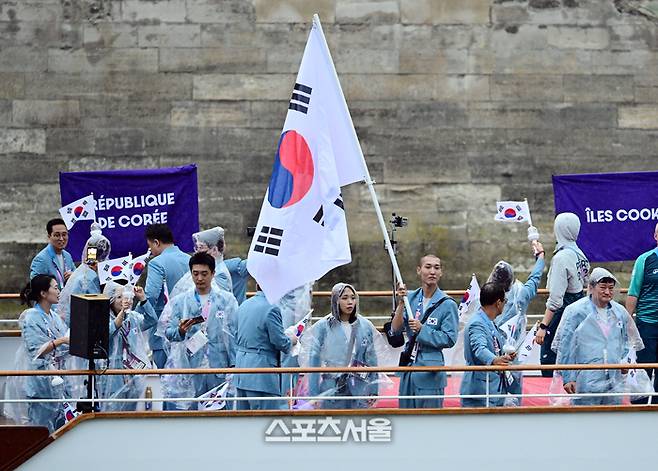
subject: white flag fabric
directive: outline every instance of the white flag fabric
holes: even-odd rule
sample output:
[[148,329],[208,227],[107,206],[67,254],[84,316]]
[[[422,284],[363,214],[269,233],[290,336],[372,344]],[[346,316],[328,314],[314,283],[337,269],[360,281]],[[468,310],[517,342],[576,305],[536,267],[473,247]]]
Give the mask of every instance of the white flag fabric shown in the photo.
[[103,261],[98,263],[98,275],[101,284],[104,284],[111,280],[128,280],[127,268],[130,264],[132,260],[130,253],[128,256]]
[[316,15],[293,89],[287,115],[279,142],[272,173],[248,256],[247,268],[270,302],[275,303],[286,293],[297,287],[320,278],[331,269],[350,262],[351,256],[341,186],[365,179],[366,173],[360,147],[333,65],[319,21]]
[[138,257],[133,258],[129,264],[126,268],[126,278],[130,284],[134,285],[140,277],[146,266],[146,260],[150,255],[150,251],[146,251],[148,252]]
[[[520,313],[514,316],[502,325],[500,326],[500,330],[505,333],[507,339],[513,339],[517,325],[521,317]],[[509,343],[514,343],[513,341]]]
[[199,410],[203,410],[207,411],[212,410],[220,410],[226,408],[226,399],[229,389],[230,383],[228,380],[200,396],[199,399],[207,399],[204,401],[199,401]]
[[70,230],[78,220],[91,220],[95,221],[95,209],[96,203],[92,193],[89,195],[66,205],[59,209],[60,214],[65,223],[66,227]]
[[471,281],[468,288],[465,293],[459,305],[458,312],[459,317],[460,321],[467,313],[474,311],[473,306],[476,310],[479,305],[480,288],[475,274],[473,274]]
[[536,343],[534,339],[538,329],[539,324],[537,323],[528,332],[523,342],[518,350],[516,362],[520,364],[540,364],[540,345]]
[[527,223],[531,221],[530,213],[527,201],[499,201],[497,204],[497,212],[494,218],[495,221],[510,222],[519,222],[517,223],[525,222]]

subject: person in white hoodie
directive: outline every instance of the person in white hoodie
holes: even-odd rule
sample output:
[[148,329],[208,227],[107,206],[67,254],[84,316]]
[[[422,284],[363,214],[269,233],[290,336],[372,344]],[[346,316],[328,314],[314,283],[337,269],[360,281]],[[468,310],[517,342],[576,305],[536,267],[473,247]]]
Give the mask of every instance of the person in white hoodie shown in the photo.
[[[547,288],[549,292],[545,313],[534,340],[541,346],[541,364],[553,366],[556,362],[556,355],[551,348],[552,342],[560,322],[563,312],[566,307],[584,296],[583,290],[587,285],[590,266],[588,259],[576,243],[581,224],[577,215],[573,213],[562,213],[557,215],[554,224],[554,231],[556,238],[556,246],[548,274]],[[553,377],[553,370],[545,370],[541,373],[545,377]]]

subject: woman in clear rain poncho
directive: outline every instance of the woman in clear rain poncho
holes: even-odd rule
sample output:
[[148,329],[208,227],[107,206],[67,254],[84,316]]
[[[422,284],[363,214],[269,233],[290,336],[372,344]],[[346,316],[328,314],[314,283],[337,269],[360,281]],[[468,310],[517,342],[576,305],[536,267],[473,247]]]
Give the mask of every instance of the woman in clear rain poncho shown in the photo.
[[[108,369],[142,369],[151,367],[151,361],[149,357],[148,339],[144,333],[157,323],[157,315],[145,295],[143,288],[129,285],[124,286],[110,280],[105,286],[103,293],[110,298],[109,352]],[[145,388],[144,378],[140,376],[125,376],[111,375],[97,378],[102,398],[140,398]],[[106,402],[102,404],[103,411],[121,411],[136,410],[136,402]],[[138,303],[136,309],[132,311],[133,297],[137,297]]]
[[[192,288],[172,298],[163,311],[163,315],[167,315],[168,321],[164,334],[169,343],[169,355],[165,368],[227,368],[235,365],[235,341],[237,302],[233,294],[215,287],[213,282],[214,270],[214,258],[204,253],[196,253],[190,259],[189,263],[194,284]],[[219,385],[226,380],[225,375],[164,375],[162,379],[164,396],[168,398],[198,397]],[[196,409],[196,403],[177,401],[174,408],[183,410]],[[171,408],[171,404],[166,404],[166,408]]]
[[[299,338],[307,327],[310,327],[310,320],[312,296],[312,283],[308,283],[285,294],[276,304],[281,311],[282,323],[283,329],[295,335]],[[299,344],[293,346],[289,353],[281,353],[281,367],[298,367]],[[282,374],[281,377],[282,392],[286,395],[290,392],[292,385],[293,389],[297,383],[299,375],[295,374]],[[293,332],[295,325],[305,318],[307,319],[301,331]]]
[[[505,349],[517,351],[525,339],[527,323],[527,310],[530,303],[537,294],[545,265],[543,248],[540,242],[533,242],[533,252],[536,258],[535,264],[526,282],[522,283],[515,278],[514,271],[509,263],[501,260],[496,264],[486,282],[492,282],[502,285],[506,292],[506,302],[502,313],[493,320],[505,337]],[[522,378],[523,372],[517,371],[507,375],[508,384],[507,391],[511,394],[522,394]],[[520,403],[520,398],[510,398],[511,405]],[[513,363],[518,363],[518,356]]]
[[[612,300],[617,279],[607,270],[597,267],[592,272],[589,278],[589,295],[573,303],[566,308],[552,345],[557,355],[557,364],[616,364],[625,363],[630,350],[642,350],[644,346],[634,321],[622,305]],[[628,392],[626,374],[624,370],[603,370],[564,370],[555,375],[554,382],[560,383],[568,394],[594,393],[619,393]],[[621,396],[600,396],[574,398],[574,404],[583,405],[612,405],[621,403]],[[644,373],[643,383],[651,390],[651,384],[644,370],[635,370],[638,377]]]
[[65,320],[66,324],[70,326],[70,299],[72,294],[101,294],[101,289],[100,282],[97,273],[98,262],[108,259],[111,251],[111,242],[103,235],[99,224],[94,222],[91,226],[90,235],[83,249],[81,258],[82,262],[70,277],[60,295],[60,301],[57,307],[57,311],[61,317]]
[[[387,342],[369,320],[358,314],[358,296],[353,286],[343,283],[338,283],[332,288],[331,301],[332,312],[316,323],[301,338],[301,351],[299,355],[299,362],[302,367],[332,367],[377,366],[381,364],[378,360],[380,354],[383,358],[389,350]],[[373,399],[327,399],[322,401],[321,408],[366,408],[373,405],[377,395],[380,378],[378,373],[313,373],[305,375],[308,382],[308,395],[313,396],[371,396]]]
[[[58,302],[60,292],[54,276],[41,274],[35,276],[21,292],[21,300],[31,306],[21,314],[19,321],[21,328],[23,341],[16,354],[16,368],[22,370],[67,370],[70,357],[68,351],[69,341],[67,327],[59,316],[50,308]],[[54,399],[68,397],[76,392],[70,389],[70,382],[64,382],[57,376],[29,376],[27,377],[11,377],[7,385],[7,397],[14,397],[20,399]],[[65,423],[65,406],[62,402],[39,403],[31,403],[26,406],[16,403],[7,409],[9,414],[18,424],[26,423],[48,427],[50,433]]]

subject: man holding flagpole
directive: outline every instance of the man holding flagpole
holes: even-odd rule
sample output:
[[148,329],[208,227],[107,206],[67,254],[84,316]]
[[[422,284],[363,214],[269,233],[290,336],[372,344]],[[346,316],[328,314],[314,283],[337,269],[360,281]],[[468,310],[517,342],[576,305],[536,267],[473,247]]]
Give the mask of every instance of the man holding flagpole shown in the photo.
[[[408,294],[403,284],[398,290],[398,304],[391,323],[391,334],[401,333],[403,327],[407,335],[407,342],[400,359],[400,366],[445,366],[443,350],[450,348],[456,343],[459,327],[457,304],[437,286],[442,274],[442,262],[436,255],[429,254],[422,257],[417,268],[417,273],[421,281],[421,287]],[[404,372],[401,378],[399,396],[443,396],[447,382],[446,372]],[[437,398],[400,399],[400,408],[440,408],[443,404],[443,398]],[[403,296],[407,296],[410,304],[415,313],[411,318],[404,311]]]

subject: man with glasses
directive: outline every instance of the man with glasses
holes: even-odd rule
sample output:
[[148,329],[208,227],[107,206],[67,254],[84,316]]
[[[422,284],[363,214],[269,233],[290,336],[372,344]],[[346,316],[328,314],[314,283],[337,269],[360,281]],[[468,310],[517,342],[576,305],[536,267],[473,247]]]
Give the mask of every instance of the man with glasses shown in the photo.
[[[634,322],[624,307],[613,300],[614,290],[618,280],[607,270],[597,266],[592,272],[589,279],[589,296],[575,302],[567,307],[553,342],[553,347],[557,357],[557,364],[616,364],[625,363],[631,348],[641,351],[644,347]],[[566,370],[560,372],[564,389],[568,394],[597,393],[620,393],[625,391],[626,371],[602,369],[600,370]],[[621,396],[576,397],[573,402],[579,405],[613,405],[621,403]]]
[[75,269],[75,265],[71,255],[65,249],[68,242],[68,231],[64,221],[60,218],[56,218],[48,221],[46,226],[48,237],[48,245],[35,256],[31,263],[30,270],[30,280],[38,274],[50,275],[54,277],[61,291]]
[[[407,341],[400,359],[400,366],[445,366],[443,349],[452,347],[457,341],[459,322],[457,304],[437,286],[443,272],[441,261],[436,255],[427,254],[421,258],[417,267],[417,274],[420,278],[421,287],[407,294],[406,287],[400,286],[397,291],[398,303],[391,322],[389,339],[402,336],[402,330],[406,333]],[[399,392],[400,396],[443,396],[447,383],[447,376],[445,372],[404,372],[401,377]],[[400,408],[439,408],[443,406],[443,398],[412,398],[399,400]],[[411,317],[404,310],[403,296],[407,296],[413,313]]]
[[[516,356],[516,351],[507,354],[503,352],[504,338],[503,334],[495,324],[493,320],[502,313],[506,304],[505,287],[499,283],[487,282],[480,289],[480,308],[471,318],[464,329],[464,357],[467,366],[476,365],[490,365],[507,366]],[[509,372],[485,371],[466,371],[463,376],[460,392],[461,395],[482,395],[482,398],[461,398],[461,407],[498,407],[504,405],[504,397],[486,398],[486,394],[504,395],[508,393],[510,382],[514,380]]]

